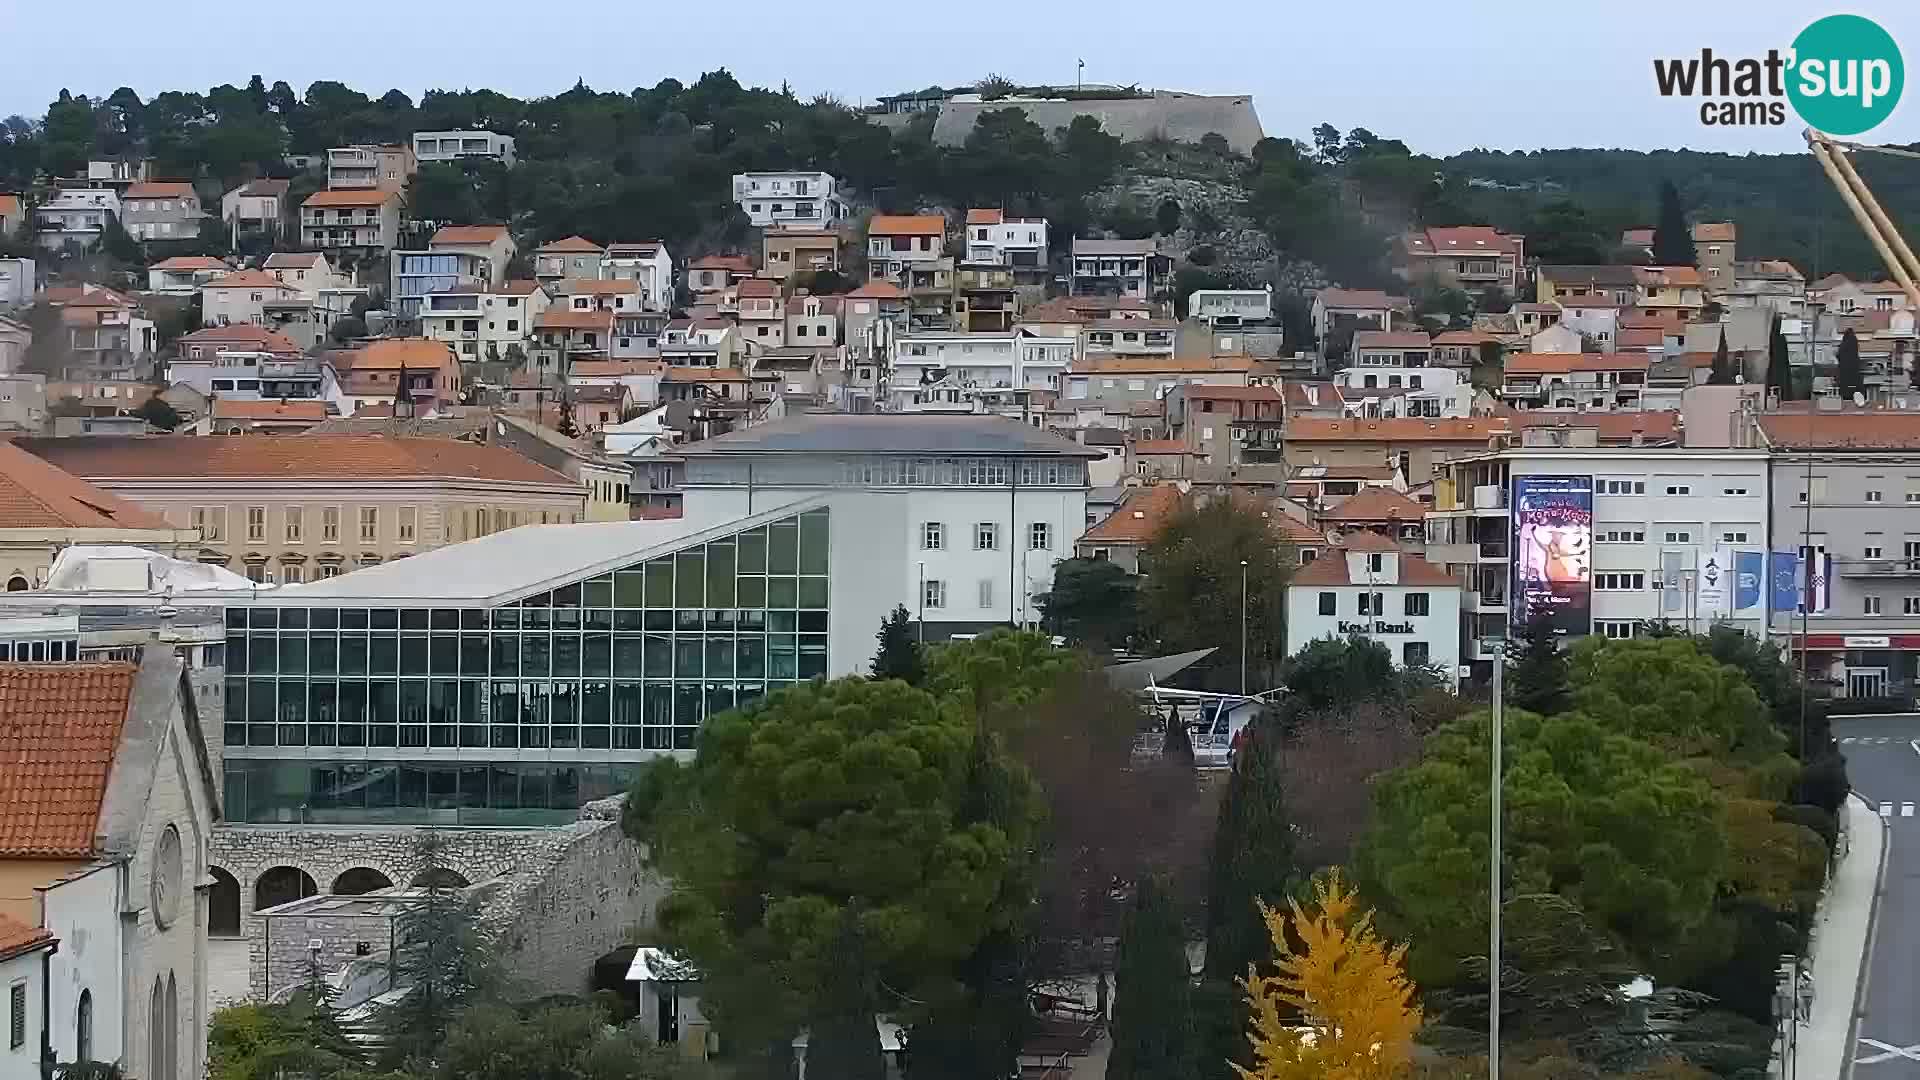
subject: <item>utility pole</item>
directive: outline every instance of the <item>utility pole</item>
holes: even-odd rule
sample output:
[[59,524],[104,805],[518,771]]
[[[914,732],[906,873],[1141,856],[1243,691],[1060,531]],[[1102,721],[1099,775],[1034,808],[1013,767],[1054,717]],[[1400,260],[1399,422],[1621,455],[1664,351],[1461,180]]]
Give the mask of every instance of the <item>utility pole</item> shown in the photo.
[[1489,983],[1488,1056],[1489,1080],[1500,1080],[1501,942],[1502,869],[1503,707],[1503,676],[1506,657],[1503,649],[1496,655],[1492,673],[1490,813]]
[[1248,691],[1247,668],[1248,622],[1248,577],[1249,561],[1244,559],[1239,562],[1242,570],[1242,595],[1240,637],[1240,694],[1245,697]]

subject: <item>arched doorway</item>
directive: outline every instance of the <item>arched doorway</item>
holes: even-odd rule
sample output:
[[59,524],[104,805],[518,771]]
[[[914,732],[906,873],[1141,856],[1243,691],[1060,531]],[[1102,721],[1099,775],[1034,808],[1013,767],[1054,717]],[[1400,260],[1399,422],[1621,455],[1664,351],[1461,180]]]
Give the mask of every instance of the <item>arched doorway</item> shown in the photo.
[[75,1023],[76,1035],[76,1060],[79,1064],[93,1061],[93,999],[89,989],[83,989],[79,997]]
[[361,895],[382,889],[390,888],[393,883],[386,875],[377,870],[364,867],[355,867],[342,872],[333,882],[331,893],[337,895]]
[[209,872],[214,882],[209,895],[209,910],[208,935],[215,937],[234,937],[240,935],[241,903],[241,890],[236,878],[219,866],[209,866]]
[[466,888],[471,884],[468,879],[456,872],[445,868],[431,868],[416,874],[410,882],[410,887],[448,890]]
[[317,894],[318,890],[313,878],[301,869],[288,866],[276,866],[262,873],[256,882],[254,908],[256,912]]
[[13,575],[8,580],[6,584],[6,592],[28,591],[30,588],[30,584],[26,578],[20,575]]

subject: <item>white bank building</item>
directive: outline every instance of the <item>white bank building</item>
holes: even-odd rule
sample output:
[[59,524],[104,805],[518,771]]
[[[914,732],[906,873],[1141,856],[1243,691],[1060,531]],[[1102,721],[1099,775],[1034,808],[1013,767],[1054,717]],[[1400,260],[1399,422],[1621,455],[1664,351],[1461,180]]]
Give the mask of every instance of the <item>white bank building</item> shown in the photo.
[[1432,667],[1451,685],[1457,684],[1462,587],[1452,575],[1375,533],[1349,533],[1341,545],[1299,569],[1288,583],[1286,606],[1286,651],[1290,656],[1316,639],[1356,636],[1371,638],[1387,648],[1398,667]]

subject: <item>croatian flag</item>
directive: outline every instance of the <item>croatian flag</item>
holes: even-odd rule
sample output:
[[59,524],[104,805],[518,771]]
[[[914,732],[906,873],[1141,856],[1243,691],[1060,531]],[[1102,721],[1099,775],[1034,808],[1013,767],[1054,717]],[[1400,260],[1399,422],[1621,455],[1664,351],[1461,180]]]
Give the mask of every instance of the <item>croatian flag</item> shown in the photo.
[[1831,601],[1830,583],[1832,574],[1832,557],[1823,551],[1814,551],[1806,562],[1806,585],[1804,607],[1808,613],[1823,613],[1829,609]]

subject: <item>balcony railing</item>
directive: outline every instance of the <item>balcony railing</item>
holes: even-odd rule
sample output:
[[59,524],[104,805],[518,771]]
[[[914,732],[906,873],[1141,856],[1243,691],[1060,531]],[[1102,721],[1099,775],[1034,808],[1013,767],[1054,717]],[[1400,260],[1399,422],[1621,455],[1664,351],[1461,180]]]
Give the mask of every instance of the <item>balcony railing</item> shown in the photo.
[[1505,559],[1508,555],[1508,545],[1505,539],[1499,540],[1483,540],[1478,543],[1478,548],[1482,558]]
[[1870,560],[1865,559],[1838,561],[1837,571],[1841,577],[1911,577],[1920,576],[1920,557],[1912,558]]

